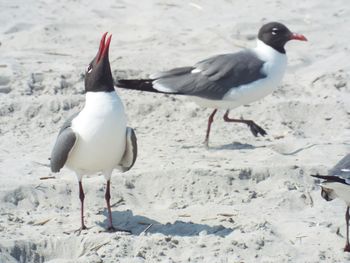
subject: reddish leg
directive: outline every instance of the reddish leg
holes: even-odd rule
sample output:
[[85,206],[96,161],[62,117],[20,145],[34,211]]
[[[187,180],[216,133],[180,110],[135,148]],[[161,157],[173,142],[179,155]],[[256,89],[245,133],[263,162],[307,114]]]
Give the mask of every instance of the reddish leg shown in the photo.
[[111,208],[110,201],[111,196],[110,193],[110,180],[107,180],[106,190],[105,194],[105,198],[107,206],[108,214],[108,226],[107,230],[110,232],[120,231],[125,232],[131,233],[131,231],[126,230],[114,227],[113,224]]
[[79,181],[79,196],[81,203],[81,230],[87,229],[87,228],[84,223],[84,203],[85,195],[83,189],[82,183],[83,182]]
[[111,196],[110,195],[110,180],[107,180],[107,183],[105,195],[105,199],[107,204],[108,214],[108,226],[107,230],[112,231],[114,230],[112,219],[112,215],[111,211],[110,200]]
[[345,253],[346,252],[350,252],[349,236],[349,221],[350,217],[349,212],[349,207],[348,205],[345,216],[346,224],[346,244],[344,248]]
[[227,110],[224,115],[224,117],[223,117],[225,122],[229,122],[242,123],[247,124],[254,136],[258,136],[259,134],[263,136],[264,136],[267,134],[266,131],[256,124],[255,123],[255,122],[251,120],[237,119],[232,119],[228,117],[229,111],[230,110]]
[[206,147],[208,147],[209,137],[211,126],[211,125],[213,121],[215,113],[216,115],[217,109],[215,109],[211,114],[209,117],[208,121],[207,132],[206,130],[206,135],[204,143]]

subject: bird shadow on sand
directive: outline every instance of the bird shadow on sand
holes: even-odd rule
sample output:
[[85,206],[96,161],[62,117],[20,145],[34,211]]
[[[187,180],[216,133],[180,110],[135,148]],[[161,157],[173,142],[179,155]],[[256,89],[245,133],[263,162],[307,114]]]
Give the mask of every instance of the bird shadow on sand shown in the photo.
[[250,144],[237,142],[232,142],[234,143],[226,144],[218,146],[209,147],[209,150],[253,150],[259,148],[264,148],[267,146],[263,145],[259,146],[255,146]]
[[[199,224],[190,222],[176,221],[172,223],[166,223],[164,224],[152,219],[142,216],[138,215],[134,215],[130,209],[125,211],[116,211],[112,212],[113,222],[115,227],[131,231],[131,234],[137,236],[144,232],[155,234],[156,233],[160,233],[169,236],[198,236],[204,230],[209,236],[210,234],[219,236],[224,237],[228,235],[233,232],[234,228],[227,228],[221,225],[214,226],[210,226],[205,224]],[[107,224],[107,218],[103,222],[96,223],[102,227],[105,227]],[[106,208],[103,214],[107,216]]]

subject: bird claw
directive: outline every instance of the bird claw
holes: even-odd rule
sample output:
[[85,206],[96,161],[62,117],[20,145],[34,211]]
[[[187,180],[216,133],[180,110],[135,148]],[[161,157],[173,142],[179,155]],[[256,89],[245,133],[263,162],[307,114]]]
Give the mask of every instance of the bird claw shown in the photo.
[[90,226],[89,228],[84,225],[81,225],[83,226],[78,229],[73,231],[75,232],[73,233],[78,233],[79,236],[83,230],[87,230],[91,228]]
[[348,242],[344,248],[344,252],[350,252],[350,245]]
[[267,132],[262,128],[256,124],[252,121],[246,124],[249,126],[249,127],[253,135],[256,137],[260,134],[262,136],[268,135],[267,134]]
[[129,230],[118,228],[113,226],[109,226],[106,230],[106,232],[111,232],[109,233],[116,232],[123,232],[131,234],[132,232]]

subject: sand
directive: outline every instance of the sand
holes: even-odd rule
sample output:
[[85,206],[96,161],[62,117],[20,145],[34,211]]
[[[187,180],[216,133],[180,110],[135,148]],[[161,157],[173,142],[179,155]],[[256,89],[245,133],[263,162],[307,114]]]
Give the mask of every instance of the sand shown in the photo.
[[[23,0],[3,1],[0,7],[0,262],[205,262],[350,262],[350,255],[342,251],[345,241],[345,204],[340,200],[327,202],[321,198],[318,183],[308,174],[317,172],[324,173],[350,150],[350,52],[349,48],[350,24],[350,7],[347,0],[319,1],[220,0],[216,1],[110,1],[54,0],[43,1]],[[271,95],[258,102],[233,110],[229,116],[250,118],[267,130],[269,136],[254,138],[245,125],[223,123],[221,110],[213,123],[209,151],[203,147],[207,119],[211,111],[200,107],[185,98],[118,90],[126,108],[129,126],[136,128],[139,146],[138,160],[132,170],[123,174],[114,171],[112,182],[113,219],[116,225],[131,230],[132,234],[106,233],[107,214],[104,198],[105,181],[102,175],[83,179],[86,192],[86,224],[90,229],[79,234],[73,231],[79,227],[80,207],[77,181],[74,173],[65,168],[58,174],[52,174],[46,165],[59,128],[67,117],[80,109],[84,102],[83,72],[96,53],[101,35],[107,31],[114,35],[110,48],[111,66],[115,77],[144,77],[159,70],[192,64],[211,55],[237,51],[244,47],[255,47],[255,34],[263,23],[274,20],[283,22],[292,30],[304,34],[310,42],[290,42],[287,46],[289,63],[282,85]],[[52,176],[56,178],[44,180],[39,178]]]

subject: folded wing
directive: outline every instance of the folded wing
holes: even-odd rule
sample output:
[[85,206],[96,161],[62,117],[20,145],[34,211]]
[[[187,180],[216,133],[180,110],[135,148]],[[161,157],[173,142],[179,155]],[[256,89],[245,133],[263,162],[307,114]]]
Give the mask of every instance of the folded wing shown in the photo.
[[122,159],[119,164],[124,172],[129,170],[130,169],[131,169],[135,162],[137,157],[137,140],[136,135],[133,129],[129,127],[127,127],[126,132],[126,146],[124,154]]
[[55,173],[59,172],[60,170],[65,164],[67,160],[69,154],[75,144],[77,139],[75,134],[73,130],[71,128],[71,124],[72,120],[80,113],[76,113],[66,120],[66,121],[61,128],[57,137],[55,144],[51,153],[50,163],[51,171]]
[[192,67],[176,68],[168,71],[157,73],[150,77],[154,79],[153,84],[154,88],[163,92],[174,93],[198,96],[204,98],[217,100],[222,99],[227,92],[231,89],[266,77],[262,70],[264,62],[257,57],[253,52],[246,50],[237,53],[218,55],[199,62]]

